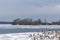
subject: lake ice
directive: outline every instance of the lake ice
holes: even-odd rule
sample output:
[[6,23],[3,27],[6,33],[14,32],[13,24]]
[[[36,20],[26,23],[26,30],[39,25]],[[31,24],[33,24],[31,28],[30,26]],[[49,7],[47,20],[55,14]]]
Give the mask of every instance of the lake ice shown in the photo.
[[[30,32],[22,32],[23,30],[21,30],[21,33],[20,30],[16,33],[16,32],[14,32],[14,31],[16,31],[16,29],[36,29],[37,30],[37,29],[45,28],[45,29],[47,28],[47,29],[60,29],[60,25],[36,25],[36,26],[34,25],[34,26],[33,25],[30,25],[30,26],[29,25],[11,25],[11,24],[0,24],[0,32],[1,34],[0,34],[0,40],[34,40],[34,39],[32,39],[33,37],[32,38],[29,38],[29,36],[30,34],[34,34],[35,33],[36,34],[36,33],[39,33],[36,31],[36,32],[31,32],[31,31]],[[54,37],[55,37],[56,33],[53,32],[53,34],[51,36],[54,35]],[[58,38],[54,38],[53,40],[60,40]],[[50,40],[51,39],[45,38],[45,40]],[[15,29],[13,32],[12,30],[10,30],[10,29]],[[40,32],[40,34],[42,34],[43,35],[43,33]],[[6,29],[9,29],[9,30],[6,30]],[[9,33],[7,33],[9,31]],[[34,31],[32,30],[32,31]],[[11,33],[10,32],[11,31]],[[5,31],[4,30],[5,30]],[[10,30],[10,31],[9,30]],[[47,33],[47,32],[46,33]],[[54,35],[55,34],[55,35]]]
[[60,27],[60,25],[17,25],[5,24],[0,24],[0,29],[11,29],[22,28],[46,28],[55,29],[53,28],[59,29]]

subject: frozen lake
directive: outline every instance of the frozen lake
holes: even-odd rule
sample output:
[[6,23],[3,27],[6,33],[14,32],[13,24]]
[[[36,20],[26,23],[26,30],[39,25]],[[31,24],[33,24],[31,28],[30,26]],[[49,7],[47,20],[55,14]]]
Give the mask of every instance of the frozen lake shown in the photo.
[[60,30],[60,25],[17,25],[5,24],[0,24],[0,34],[11,33],[16,33],[29,32],[38,32],[43,29],[44,30]]
[[55,29],[60,29],[60,25],[17,25],[5,24],[0,24],[0,29],[13,29],[22,28],[33,29],[44,28]]
[[[40,33],[40,35],[44,35],[42,34],[44,33],[39,31],[43,29],[43,30],[60,30],[60,25],[33,25],[35,26],[31,25],[17,25],[5,24],[0,24],[0,40],[29,40],[33,39],[33,37],[29,38],[29,35],[32,34],[33,36],[34,32],[36,34]],[[58,40],[60,39],[58,38],[56,38],[55,34],[56,36],[56,32],[53,32],[52,35],[48,35],[47,33],[48,31],[45,33],[50,37],[54,36],[54,39],[51,40]],[[50,40],[50,39],[45,38],[45,40]],[[38,35],[37,37],[39,37]],[[51,32],[52,32],[53,31],[51,31]],[[39,40],[40,40],[40,39],[39,38]]]

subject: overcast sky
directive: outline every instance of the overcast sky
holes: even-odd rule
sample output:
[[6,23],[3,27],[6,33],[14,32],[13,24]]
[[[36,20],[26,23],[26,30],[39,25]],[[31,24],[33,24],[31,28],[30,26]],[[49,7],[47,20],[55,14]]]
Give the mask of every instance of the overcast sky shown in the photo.
[[60,19],[60,0],[0,0],[0,21],[11,21],[17,18],[31,18],[35,19],[39,18],[43,20],[45,19],[49,22],[54,21],[56,21]]

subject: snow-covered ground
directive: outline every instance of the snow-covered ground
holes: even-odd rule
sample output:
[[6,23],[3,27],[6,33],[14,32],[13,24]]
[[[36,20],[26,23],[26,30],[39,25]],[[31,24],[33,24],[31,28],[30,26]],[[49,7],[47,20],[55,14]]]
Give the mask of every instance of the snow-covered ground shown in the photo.
[[11,34],[0,34],[0,40],[29,40],[28,34],[26,33],[15,33]]
[[4,34],[0,34],[0,40],[31,40],[30,36],[29,38],[30,34],[32,34],[36,32],[31,33],[33,32],[28,32],[30,33],[16,33]]
[[57,31],[41,31],[39,32],[34,32],[22,33],[17,33],[5,34],[0,34],[0,40],[60,40],[60,31],[55,32]]

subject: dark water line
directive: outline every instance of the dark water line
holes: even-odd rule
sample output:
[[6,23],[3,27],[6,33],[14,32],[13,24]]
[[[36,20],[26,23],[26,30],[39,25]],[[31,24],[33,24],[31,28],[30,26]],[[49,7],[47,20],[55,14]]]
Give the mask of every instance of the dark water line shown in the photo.
[[0,29],[0,34],[4,34],[15,33],[20,33],[31,32],[39,32],[43,30],[46,31],[50,31],[48,30],[53,31],[60,31],[60,29],[50,29],[44,28],[40,28],[36,29],[38,28],[33,29],[29,29],[25,28],[24,29],[22,28],[18,28],[16,29]]

